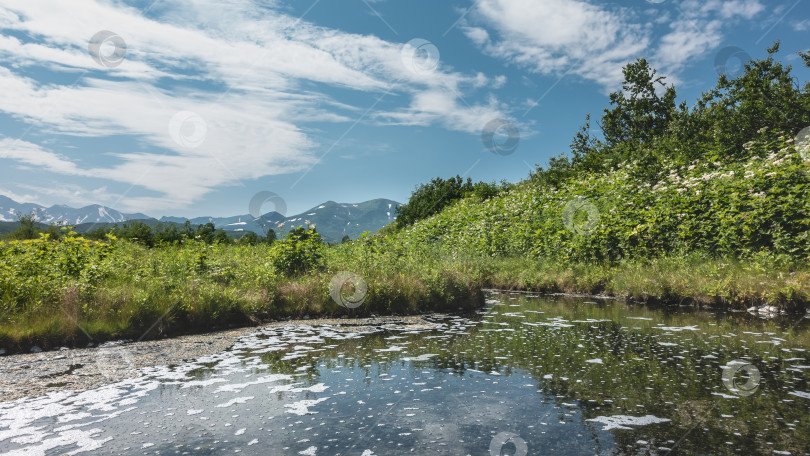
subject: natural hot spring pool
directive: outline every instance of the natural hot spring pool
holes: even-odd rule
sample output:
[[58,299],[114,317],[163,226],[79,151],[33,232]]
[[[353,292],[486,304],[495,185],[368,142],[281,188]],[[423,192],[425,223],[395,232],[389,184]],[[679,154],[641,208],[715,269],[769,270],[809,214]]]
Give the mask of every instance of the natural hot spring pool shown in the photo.
[[138,377],[84,392],[64,392],[0,403],[0,454],[118,454],[407,455],[690,454],[806,454],[810,453],[810,332],[807,319],[786,317],[765,321],[752,316],[685,309],[653,309],[616,302],[492,292],[486,309],[473,316],[437,319],[432,329],[386,327],[364,333],[336,326],[287,325],[261,329],[224,352],[181,365],[144,369]]

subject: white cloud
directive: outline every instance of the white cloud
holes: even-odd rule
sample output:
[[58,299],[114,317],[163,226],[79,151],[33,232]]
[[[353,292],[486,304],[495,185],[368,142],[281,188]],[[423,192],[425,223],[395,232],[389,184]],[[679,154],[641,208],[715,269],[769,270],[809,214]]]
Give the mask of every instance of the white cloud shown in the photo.
[[671,31],[663,36],[661,38],[655,53],[656,63],[671,71],[676,71],[682,68],[692,57],[701,55],[722,41],[721,25],[720,21],[705,22],[699,29],[694,20],[680,19],[670,23]]
[[[13,200],[18,203],[30,203],[42,205],[46,205],[40,200],[40,196],[36,193],[18,193],[13,189],[9,187],[4,186],[0,186],[0,194]],[[5,215],[0,214],[0,221]],[[10,221],[6,215],[6,221]]]
[[805,20],[791,22],[791,25],[794,30],[798,32],[810,31],[810,19],[803,19]]
[[43,169],[62,174],[77,175],[83,174],[76,166],[76,165],[63,156],[47,151],[35,144],[29,142],[7,138],[2,138],[0,141],[0,158],[14,160],[28,167]]
[[416,94],[410,106],[401,110],[381,113],[376,117],[382,121],[391,124],[407,126],[432,126],[439,125],[449,129],[467,132],[473,134],[480,134],[485,125],[490,121],[497,118],[504,117],[503,112],[492,98],[488,105],[465,106],[463,99],[459,103],[459,97],[451,91],[437,89]]
[[[238,0],[224,4],[210,0],[158,2],[146,17],[139,9],[108,0],[74,0],[70,2],[32,2],[28,0],[5,0],[0,8],[0,29],[12,32],[0,36],[0,110],[36,128],[37,132],[79,137],[130,137],[123,147],[105,153],[112,166],[85,165],[29,142],[3,151],[1,157],[62,174],[99,177],[147,189],[147,195],[124,200],[127,210],[151,211],[190,204],[214,189],[263,176],[300,171],[316,163],[312,153],[318,145],[301,127],[310,122],[353,122],[367,107],[348,105],[313,87],[345,88],[358,92],[411,96],[410,108],[368,116],[378,123],[402,124],[429,123],[460,131],[480,132],[483,118],[502,115],[496,103],[468,106],[438,92],[462,94],[464,90],[503,85],[504,80],[479,74],[465,75],[441,68],[425,75],[409,71],[401,59],[401,44],[317,26],[282,13],[274,2]],[[112,30],[126,41],[126,55],[120,67],[103,68],[87,55],[87,41],[99,30]],[[192,111],[208,125],[205,140],[198,148],[186,148],[174,142],[168,131],[169,120],[179,111]],[[42,68],[62,74],[56,81],[32,76]],[[60,152],[71,155],[71,148]]]
[[[688,61],[702,56],[722,42],[723,30],[742,19],[749,20],[764,11],[764,6],[757,0],[685,0],[677,4],[677,9],[669,12],[664,4],[657,8],[611,7],[583,0],[480,0],[463,31],[468,37],[486,53],[541,74],[563,75],[570,74],[598,83],[607,91],[615,90],[622,79],[621,67],[637,58],[646,57],[665,74],[671,74],[670,82],[677,81],[677,74]],[[669,27],[662,34],[655,27]]]
[[621,64],[638,56],[649,44],[649,30],[637,24],[633,24],[624,19],[620,11],[614,11],[582,1],[564,0],[551,0],[540,2],[529,0],[480,0],[473,18],[496,30],[497,34],[494,38],[480,27],[472,26],[464,29],[468,37],[491,55],[502,58],[541,74],[562,74],[568,72],[605,84],[612,84],[621,74]]
[[724,36],[723,29],[735,24],[737,20],[744,19],[749,20],[765,9],[757,0],[684,0],[678,7],[683,14],[668,24],[670,31],[662,36],[654,53],[655,63],[663,68],[668,72],[677,73],[685,67],[691,59],[702,56],[721,45]]
[[[109,206],[115,205],[121,196],[111,193],[106,186],[88,189],[76,184],[52,182],[46,185],[19,184],[20,188],[35,193],[21,195],[6,191],[6,189],[0,188],[0,193],[9,197],[20,203],[35,203],[47,207],[56,204],[69,205],[73,207],[81,207],[96,204],[101,204]],[[119,209],[124,209],[124,206],[119,204]]]

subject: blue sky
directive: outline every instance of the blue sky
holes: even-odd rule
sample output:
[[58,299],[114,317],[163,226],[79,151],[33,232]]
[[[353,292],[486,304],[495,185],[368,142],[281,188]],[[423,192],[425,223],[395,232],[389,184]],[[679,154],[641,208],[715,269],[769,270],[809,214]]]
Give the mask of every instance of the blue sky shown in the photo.
[[[142,212],[155,217],[246,214],[252,196],[266,190],[283,197],[290,216],[328,200],[351,203],[382,197],[405,202],[416,184],[438,176],[464,175],[476,180],[519,181],[537,165],[567,150],[570,140],[589,112],[597,119],[607,104],[607,94],[620,87],[622,65],[645,56],[678,89],[679,99],[692,104],[702,91],[714,86],[717,76],[716,59],[736,47],[724,70],[732,74],[739,68],[739,56],[762,57],[774,40],[782,40],[780,60],[793,65],[798,84],[810,79],[795,52],[810,48],[810,0],[626,0],[615,2],[560,0],[387,1],[383,0],[159,0],[119,1],[87,0],[55,1],[3,0],[0,15],[0,193],[19,201],[77,206],[98,203],[126,212]],[[494,133],[496,148],[485,146],[481,133],[495,125],[506,125]],[[518,143],[514,150],[497,149],[509,132]]]

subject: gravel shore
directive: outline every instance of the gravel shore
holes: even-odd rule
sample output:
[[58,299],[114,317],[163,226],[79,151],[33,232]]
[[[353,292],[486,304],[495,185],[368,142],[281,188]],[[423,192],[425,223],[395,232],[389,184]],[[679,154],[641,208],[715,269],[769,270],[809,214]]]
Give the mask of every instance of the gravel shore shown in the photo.
[[427,319],[442,317],[435,314],[423,316],[398,316],[352,319],[319,319],[280,321],[256,327],[249,327],[204,334],[190,335],[151,341],[135,342],[108,342],[92,348],[68,349],[26,354],[0,356],[0,402],[15,400],[24,397],[37,397],[56,391],[91,389],[138,375],[138,369],[146,367],[177,364],[204,356],[219,353],[228,349],[241,337],[264,327],[295,324],[320,325],[335,325],[338,330],[342,328],[348,331],[382,328],[388,325],[405,326],[424,329],[435,325]]

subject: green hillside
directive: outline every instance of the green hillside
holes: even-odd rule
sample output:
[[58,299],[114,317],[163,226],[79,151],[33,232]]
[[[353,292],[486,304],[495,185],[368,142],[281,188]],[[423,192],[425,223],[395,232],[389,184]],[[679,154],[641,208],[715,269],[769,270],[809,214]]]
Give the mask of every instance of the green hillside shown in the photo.
[[[810,257],[810,154],[801,154],[810,144],[810,89],[797,90],[787,68],[773,59],[779,47],[775,45],[767,59],[749,63],[745,74],[732,82],[721,76],[717,88],[705,94],[692,109],[674,104],[675,92],[642,60],[626,67],[624,90],[611,95],[611,105],[601,118],[602,139],[591,138],[587,125],[572,141],[573,154],[552,159],[550,169],[539,168],[529,179],[482,199],[473,192],[449,205],[445,210],[394,235],[401,242],[455,245],[475,254],[510,255],[570,261],[616,261],[691,253],[744,258],[766,254],[785,261],[807,264]],[[420,204],[418,191],[403,209]]]
[[[761,147],[763,153],[737,162],[728,163],[696,161],[692,164],[679,166],[671,161],[663,161],[656,184],[639,182],[635,175],[645,168],[636,162],[622,162],[612,171],[579,173],[553,186],[531,179],[483,202],[474,196],[461,199],[440,213],[390,235],[394,242],[456,246],[464,252],[491,255],[514,255],[570,261],[613,261],[660,256],[666,254],[700,252],[744,258],[768,253],[796,262],[810,260],[810,166],[783,140],[772,146],[757,141],[753,147]],[[574,217],[566,220],[567,207]]]

